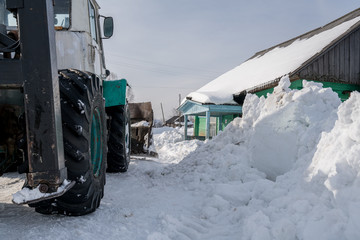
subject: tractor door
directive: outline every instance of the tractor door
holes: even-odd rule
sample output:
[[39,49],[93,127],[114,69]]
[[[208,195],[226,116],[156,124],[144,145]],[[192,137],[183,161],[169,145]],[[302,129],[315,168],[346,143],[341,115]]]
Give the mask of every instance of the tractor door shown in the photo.
[[101,72],[101,76],[105,76],[105,64],[104,60],[103,53],[101,38],[99,22],[99,17],[98,10],[99,8],[95,1],[89,0],[88,4],[89,10],[90,31],[92,40],[90,47],[90,57],[89,61],[92,61],[89,63],[94,65],[95,73],[100,74]]

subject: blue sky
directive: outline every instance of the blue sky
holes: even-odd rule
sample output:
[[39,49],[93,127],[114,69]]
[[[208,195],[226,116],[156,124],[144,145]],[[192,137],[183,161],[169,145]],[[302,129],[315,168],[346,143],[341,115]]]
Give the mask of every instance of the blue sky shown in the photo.
[[359,0],[297,0],[254,0],[250,1],[240,0],[98,0],[103,15],[115,17],[115,32],[112,38],[104,41],[107,68],[122,78],[126,78],[132,87],[137,102],[151,101],[154,109],[156,118],[161,119],[160,103],[164,105],[165,118],[170,117],[172,110],[178,106],[179,94],[184,98],[188,93],[196,90],[220,75],[239,65],[257,52],[319,27],[360,7]]

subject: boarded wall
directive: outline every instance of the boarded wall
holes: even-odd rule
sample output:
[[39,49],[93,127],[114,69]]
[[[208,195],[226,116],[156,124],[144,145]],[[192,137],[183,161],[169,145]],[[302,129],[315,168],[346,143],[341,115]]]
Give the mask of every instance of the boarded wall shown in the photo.
[[355,84],[360,84],[360,28],[354,31],[322,54],[304,67],[297,74],[300,78],[307,79],[322,81],[339,82]]

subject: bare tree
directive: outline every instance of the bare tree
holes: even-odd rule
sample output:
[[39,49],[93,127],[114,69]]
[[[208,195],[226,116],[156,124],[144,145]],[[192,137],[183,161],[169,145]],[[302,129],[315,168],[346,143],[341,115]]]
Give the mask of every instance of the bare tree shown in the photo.
[[135,96],[133,91],[130,85],[128,84],[126,95],[128,102],[134,102]]
[[115,80],[119,79],[116,73],[112,72],[111,72],[109,76],[108,75],[107,80]]

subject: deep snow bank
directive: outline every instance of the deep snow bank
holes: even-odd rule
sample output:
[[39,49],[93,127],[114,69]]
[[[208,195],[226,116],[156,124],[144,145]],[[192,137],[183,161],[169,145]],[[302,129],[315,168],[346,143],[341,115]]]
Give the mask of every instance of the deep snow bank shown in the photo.
[[269,94],[267,98],[257,96],[249,94],[246,98],[243,108],[244,115],[242,119],[236,119],[218,136],[184,160],[180,165],[193,164],[201,165],[205,162],[218,169],[227,162],[233,162],[237,165],[242,162],[266,174],[267,179],[275,180],[277,176],[282,175],[294,168],[299,168],[300,165],[304,166],[304,155],[314,154],[322,132],[327,132],[332,129],[337,119],[337,109],[341,103],[338,95],[329,88],[325,89],[318,83],[304,81],[302,90],[289,90],[290,82],[288,77],[284,77],[275,89],[273,94]]
[[290,83],[289,79],[283,78],[278,87],[274,88],[274,93],[269,95],[266,100],[263,98],[257,102],[253,100],[254,96],[250,97],[247,104],[251,104],[251,108],[256,110],[256,114],[247,114],[245,118],[251,118],[252,123],[252,127],[249,133],[249,144],[248,148],[251,153],[251,165],[265,173],[267,177],[273,180],[278,176],[287,172],[293,168],[295,164],[300,165],[304,163],[303,156],[313,152],[320,138],[322,132],[331,130],[337,118],[336,111],[341,102],[336,94],[329,88],[323,89],[321,84],[304,81],[304,88],[300,91],[289,90]]
[[344,227],[345,235],[348,239],[360,239],[360,147],[360,92],[352,93],[351,98],[339,107],[338,115],[339,119],[337,120],[333,129],[328,133],[324,133],[317,147],[316,152],[309,170],[309,177],[312,183],[325,185],[328,191],[332,193],[334,207],[342,210],[348,222]]
[[358,231],[360,227],[360,184],[359,180],[360,160],[360,94],[354,93],[348,101],[342,104],[336,94],[330,89],[323,89],[320,84],[305,82],[303,90],[289,90],[289,79],[283,78],[274,93],[266,99],[251,95],[247,96],[243,108],[244,113],[243,118],[234,120],[222,133],[193,152],[177,165],[166,170],[168,174],[176,174],[190,191],[208,191],[207,198],[199,203],[200,217],[230,231],[236,232],[241,239],[360,239]]

